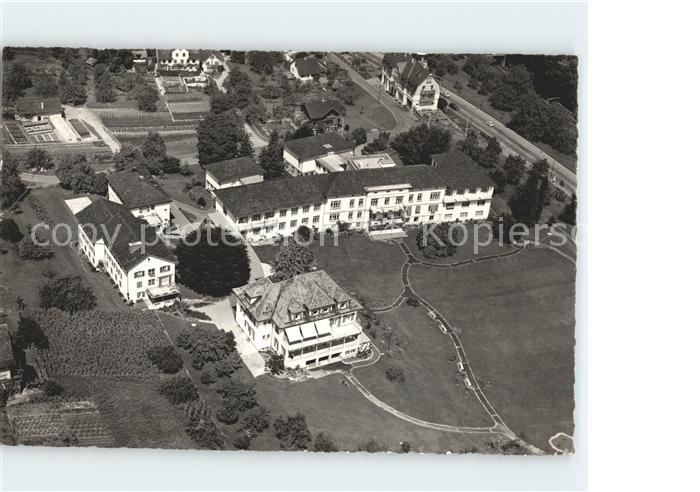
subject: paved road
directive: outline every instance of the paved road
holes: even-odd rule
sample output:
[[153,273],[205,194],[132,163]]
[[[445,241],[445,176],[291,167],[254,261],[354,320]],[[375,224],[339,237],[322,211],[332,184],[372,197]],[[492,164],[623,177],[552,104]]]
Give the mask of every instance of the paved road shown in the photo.
[[91,109],[84,107],[75,107],[64,105],[65,113],[67,119],[75,118],[83,120],[93,127],[102,141],[108,146],[113,153],[118,152],[121,148],[121,144],[103,124],[99,117]]
[[351,79],[355,83],[373,98],[379,98],[379,103],[389,111],[394,117],[397,123],[391,132],[394,134],[403,132],[419,124],[419,119],[408,110],[402,107],[378,86],[373,86],[351,67],[335,54],[331,53],[329,57],[331,60],[347,71]]
[[[576,190],[577,179],[576,174],[555,159],[490,115],[467,101],[459,95],[451,91],[451,96],[448,100],[457,106],[457,112],[462,116],[469,119],[469,126],[474,127],[487,134],[497,137],[506,154],[511,153],[522,156],[529,163],[542,159],[547,159],[551,164],[557,182],[564,181],[564,191],[569,193]],[[376,53],[361,53],[367,60],[380,67],[383,55]],[[493,126],[488,126],[487,121],[492,121]]]

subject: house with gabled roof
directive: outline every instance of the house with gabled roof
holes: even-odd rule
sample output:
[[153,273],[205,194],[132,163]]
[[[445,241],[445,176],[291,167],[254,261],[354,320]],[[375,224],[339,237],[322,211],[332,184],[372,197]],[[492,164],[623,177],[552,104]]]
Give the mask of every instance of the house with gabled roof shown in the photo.
[[312,368],[355,357],[371,344],[363,332],[357,315],[362,306],[341,287],[323,269],[295,276],[280,282],[274,282],[268,278],[263,278],[234,290],[230,298],[235,321],[259,351],[266,351],[282,355],[286,368]]
[[210,191],[247,184],[251,184],[263,181],[265,172],[252,158],[245,156],[238,158],[215,162],[202,166],[205,171],[205,188]]
[[410,54],[404,53],[386,53],[383,58],[382,67],[381,83],[384,90],[397,100],[401,105],[406,106],[415,111],[436,111],[438,107],[438,102],[440,95],[440,86],[429,70],[427,64],[424,60],[419,60]]
[[108,191],[107,196],[110,201],[125,205],[132,213],[136,217],[142,218],[152,225],[169,224],[171,217],[171,206],[172,200],[145,169],[139,170],[126,170],[108,175]]
[[157,235],[155,228],[143,219],[134,216],[128,207],[97,196],[90,204],[79,209],[75,214],[78,224],[78,249],[87,259],[92,266],[107,273],[126,302],[137,303],[144,302],[149,309],[160,308],[172,304],[179,299],[179,293],[175,281],[176,257]]
[[303,82],[306,82],[319,79],[321,75],[321,67],[316,57],[310,57],[306,58],[295,59],[290,65],[290,73],[297,79]]
[[313,127],[315,131],[337,131],[343,128],[344,120],[345,108],[339,101],[322,99],[324,100],[314,99],[301,104],[301,109],[307,119],[307,123]]

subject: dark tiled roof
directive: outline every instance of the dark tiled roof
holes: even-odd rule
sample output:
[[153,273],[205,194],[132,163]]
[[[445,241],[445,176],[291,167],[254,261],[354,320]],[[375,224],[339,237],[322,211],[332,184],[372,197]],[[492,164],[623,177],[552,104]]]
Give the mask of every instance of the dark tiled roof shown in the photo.
[[303,109],[310,120],[318,120],[326,118],[330,112],[334,112],[339,115],[344,114],[344,108],[339,102],[333,101],[312,100],[302,105]]
[[227,208],[235,213],[237,217],[241,217],[302,205],[309,205],[323,202],[325,198],[324,192],[328,187],[335,173],[301,176],[276,179],[253,184],[245,185],[217,190],[213,190],[214,194],[221,200]]
[[63,109],[60,100],[57,98],[44,98],[46,99],[25,97],[17,100],[16,103],[16,112],[21,115],[48,115],[61,113]]
[[[126,272],[149,256],[154,256],[169,261],[176,261],[176,258],[160,239],[156,239],[156,232],[145,220],[134,217],[128,208],[120,204],[98,197],[89,205],[75,215],[80,225],[93,225],[84,229],[93,242],[103,238],[107,247],[109,239],[113,240],[110,250],[114,257]],[[140,241],[146,246],[129,246]],[[92,235],[94,229],[94,238]]]
[[151,175],[140,174],[131,170],[126,170],[109,175],[108,180],[109,184],[125,205],[130,208],[142,207],[167,203],[172,201],[169,197],[155,182]]
[[[342,288],[323,270],[298,275],[281,282],[274,283],[268,278],[264,278],[245,286],[234,289],[232,300],[239,301],[254,318],[258,322],[272,320],[278,327],[283,328],[360,309],[361,305],[355,300]],[[305,317],[301,320],[291,320],[290,312],[301,312],[327,307],[332,307],[333,311],[312,317]],[[340,310],[336,309],[336,304],[341,302],[349,302],[348,306]],[[251,305],[250,298],[260,298]]]
[[211,174],[220,183],[222,183],[240,180],[247,177],[259,175],[264,175],[264,170],[248,156],[211,163],[204,166],[205,170]]
[[285,149],[289,151],[296,157],[304,161],[327,155],[331,153],[337,154],[354,150],[354,144],[336,133],[332,132],[326,132],[317,135],[284,142]]
[[430,166],[421,165],[396,167],[359,170],[351,170],[340,172],[284,178],[218,190],[214,190],[215,194],[236,217],[243,217],[297,206],[314,204],[324,202],[327,198],[364,195],[366,187],[408,183],[416,190],[441,188],[450,186]]
[[487,188],[495,185],[492,178],[487,174],[468,156],[464,152],[451,151],[432,155],[432,165],[437,174],[443,179],[450,188],[459,190],[478,187]]
[[4,371],[6,370],[16,368],[16,363],[12,349],[9,333],[8,325],[4,323],[0,325],[0,370]]
[[315,57],[314,58],[298,59],[293,62],[295,64],[298,73],[300,77],[304,77],[316,75],[320,75],[321,71],[320,65]]
[[420,62],[414,59],[410,54],[402,53],[389,53],[384,55],[383,62],[384,66],[390,69],[394,68],[398,69],[400,82],[412,92],[415,92],[419,84],[423,82],[430,74],[429,70]]

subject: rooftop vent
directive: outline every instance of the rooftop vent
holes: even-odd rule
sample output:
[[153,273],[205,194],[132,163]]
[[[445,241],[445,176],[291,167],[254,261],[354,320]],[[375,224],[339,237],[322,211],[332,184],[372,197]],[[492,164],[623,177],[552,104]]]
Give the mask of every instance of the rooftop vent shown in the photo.
[[333,148],[333,146],[331,144],[327,143],[323,145],[324,148],[329,149]]

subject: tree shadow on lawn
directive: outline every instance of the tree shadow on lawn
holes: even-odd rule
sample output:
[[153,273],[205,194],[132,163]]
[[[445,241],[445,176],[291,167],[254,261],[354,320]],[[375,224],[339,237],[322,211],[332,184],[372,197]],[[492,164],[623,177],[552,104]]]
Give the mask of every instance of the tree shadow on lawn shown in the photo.
[[560,431],[573,435],[574,385],[575,268],[569,262],[550,251],[541,249],[527,249],[521,254],[507,258],[439,271],[419,266],[411,271],[412,284],[417,293],[427,299],[452,324],[460,338],[472,368],[486,396],[511,430],[530,443],[547,452],[553,452],[548,443],[548,438]]

